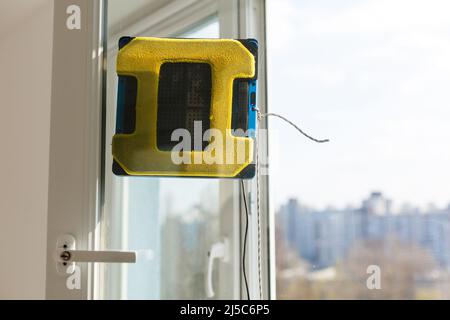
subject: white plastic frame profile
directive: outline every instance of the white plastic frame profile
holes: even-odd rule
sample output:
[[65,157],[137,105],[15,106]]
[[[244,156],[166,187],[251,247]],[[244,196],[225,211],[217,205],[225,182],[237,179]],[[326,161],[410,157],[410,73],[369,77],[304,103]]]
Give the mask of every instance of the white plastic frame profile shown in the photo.
[[[76,237],[78,249],[93,250],[97,248],[95,233],[99,214],[101,183],[102,133],[102,108],[103,28],[104,0],[57,0],[54,4],[53,54],[50,143],[49,187],[48,204],[46,292],[46,299],[91,299],[94,291],[92,277],[93,264],[80,264],[81,285],[79,290],[69,290],[66,286],[66,275],[62,276],[55,268],[54,254],[55,246],[61,234],[72,234]],[[80,28],[71,29],[67,27],[67,21],[70,17],[69,7],[79,9]]]

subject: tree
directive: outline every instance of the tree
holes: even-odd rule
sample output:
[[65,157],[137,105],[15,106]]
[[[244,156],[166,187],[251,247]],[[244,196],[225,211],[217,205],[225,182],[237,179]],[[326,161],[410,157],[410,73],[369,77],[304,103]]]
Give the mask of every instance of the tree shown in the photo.
[[[292,253],[282,242],[277,247],[277,254],[278,280],[277,291],[279,299],[415,299],[419,297],[419,293],[424,289],[433,289],[434,298],[443,297],[438,286],[439,281],[431,280],[430,276],[434,271],[438,270],[438,266],[431,254],[426,250],[416,245],[401,242],[394,237],[387,237],[382,239],[372,240],[361,240],[355,243],[342,261],[338,262],[335,268],[335,277],[331,279],[319,279],[311,277],[311,270],[303,272],[288,272],[306,265],[301,259],[295,259],[291,257]],[[381,273],[381,289],[369,289],[366,284],[368,277],[367,268],[371,265],[379,266]]]
[[[350,249],[346,259],[337,264],[336,288],[343,299],[415,299],[418,287],[418,281],[425,279],[438,267],[432,255],[426,250],[414,244],[403,243],[394,237],[381,238],[383,239],[359,241]],[[381,273],[381,289],[374,289],[370,290],[366,284],[366,280],[371,275],[367,273],[367,268],[371,265],[379,266]]]

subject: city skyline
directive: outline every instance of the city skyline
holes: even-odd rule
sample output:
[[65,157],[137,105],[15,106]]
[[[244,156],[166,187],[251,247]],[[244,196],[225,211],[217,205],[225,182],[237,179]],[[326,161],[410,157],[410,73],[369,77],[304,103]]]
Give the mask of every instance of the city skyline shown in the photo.
[[357,243],[368,241],[385,241],[391,237],[398,239],[402,243],[427,249],[440,265],[450,270],[450,207],[423,212],[415,210],[406,210],[397,214],[392,214],[392,201],[379,192],[374,192],[361,201],[360,207],[354,208],[320,210],[320,211],[304,206],[295,199],[290,200],[280,207],[277,217],[277,231],[282,240],[302,258],[305,259],[317,268],[324,268],[335,265],[338,261],[346,257],[348,251]]
[[[399,203],[399,202],[385,194],[383,191],[377,190],[372,190],[365,195],[379,194],[385,197],[391,201],[391,214],[399,214],[405,212],[410,212],[415,211],[421,213],[426,213],[430,211],[446,210],[450,208],[450,197],[447,205],[440,206],[432,202],[430,202],[423,206],[416,204],[412,201],[404,202]],[[361,198],[359,203],[337,206],[331,203],[319,206],[315,206],[308,203],[309,202],[300,197],[289,197],[283,202],[279,203],[275,210],[276,214],[283,205],[292,200],[294,200],[309,209],[317,211],[338,210],[356,209],[362,204],[366,197]]]

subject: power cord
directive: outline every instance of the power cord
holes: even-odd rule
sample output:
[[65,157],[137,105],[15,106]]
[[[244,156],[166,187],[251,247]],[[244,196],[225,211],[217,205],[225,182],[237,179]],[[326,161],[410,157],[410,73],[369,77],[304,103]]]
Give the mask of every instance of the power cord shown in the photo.
[[[255,150],[256,154],[256,177],[257,211],[258,235],[258,271],[259,293],[259,298],[262,299],[263,297],[262,282],[261,253],[261,241],[260,208],[260,172],[259,149],[259,140],[256,136],[256,146]],[[306,133],[301,129],[294,123],[285,117],[281,115],[274,113],[263,113],[257,108],[253,106],[252,110],[257,112],[258,123],[264,117],[268,117],[272,116],[277,117],[283,120],[295,128],[299,132],[304,136],[313,141],[317,143],[325,143],[331,141],[328,139],[317,139],[313,137]],[[248,215],[247,208],[246,206],[247,222],[248,224]],[[244,189],[244,185],[242,181],[243,191]],[[243,201],[246,202],[245,196]],[[244,243],[247,241],[244,239]]]
[[277,117],[283,120],[292,126],[303,135],[309,139],[317,143],[325,143],[331,141],[328,139],[317,139],[313,137],[306,133],[295,124],[284,116],[274,113],[261,113],[259,109],[255,107],[251,109],[257,112],[258,121],[259,119],[260,121],[262,117],[267,117],[272,116]]
[[248,234],[249,222],[249,215],[247,203],[247,197],[245,189],[245,185],[243,180],[241,180],[241,184],[244,203],[246,220],[244,237],[243,252],[242,264],[244,280],[246,289],[247,297],[248,300],[251,300],[249,291],[249,287],[247,278],[246,269],[246,251]]
[[[257,197],[257,208],[258,230],[258,261],[259,283],[259,290],[260,300],[263,296],[262,292],[261,261],[261,240],[260,217],[260,189],[259,174],[260,176],[259,167],[259,156],[258,139],[257,137],[256,146],[256,167],[257,191],[256,189]],[[241,186],[244,204],[246,221],[245,226],[242,263],[243,274],[246,292],[248,300],[251,300],[250,295],[248,282],[246,268],[246,258],[249,223],[249,213],[247,201],[247,196],[244,182],[245,181],[241,180]],[[302,130],[295,124],[285,117],[275,113],[261,113],[258,108],[253,108],[253,111],[256,111],[258,120],[259,122],[264,117],[274,116],[279,118],[283,120],[292,126],[303,135],[309,139],[317,143],[322,143],[329,142],[329,139],[317,139],[309,135]]]

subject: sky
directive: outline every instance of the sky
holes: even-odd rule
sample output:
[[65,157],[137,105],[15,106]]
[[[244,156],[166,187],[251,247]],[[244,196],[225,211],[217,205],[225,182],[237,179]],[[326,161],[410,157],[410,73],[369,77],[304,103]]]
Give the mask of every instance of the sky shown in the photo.
[[423,207],[430,203],[446,207],[450,201],[450,95],[450,0],[360,0],[356,1],[304,0],[269,0],[267,11],[269,108],[288,117],[309,133],[319,138],[331,138],[329,144],[315,144],[299,135],[294,130],[275,118],[270,120],[272,154],[275,158],[271,163],[272,198],[276,207],[292,196],[304,203],[315,207],[357,205],[372,191],[381,191],[398,206],[407,203]]

